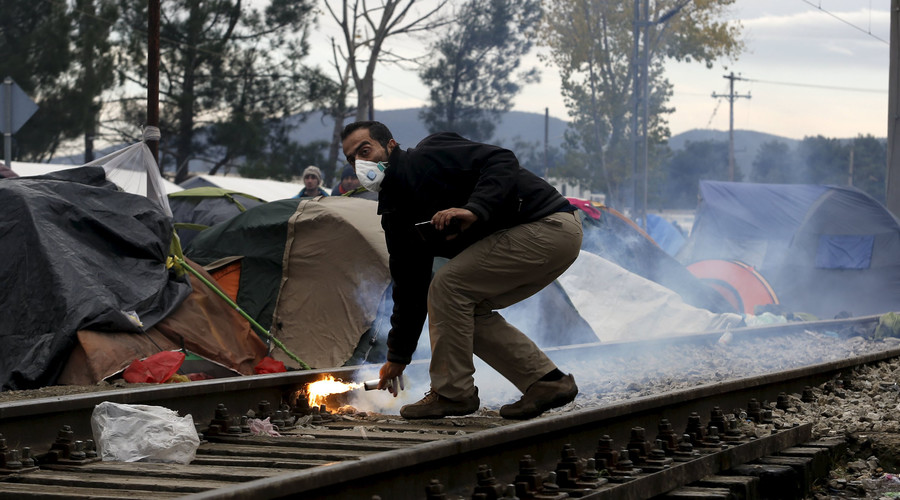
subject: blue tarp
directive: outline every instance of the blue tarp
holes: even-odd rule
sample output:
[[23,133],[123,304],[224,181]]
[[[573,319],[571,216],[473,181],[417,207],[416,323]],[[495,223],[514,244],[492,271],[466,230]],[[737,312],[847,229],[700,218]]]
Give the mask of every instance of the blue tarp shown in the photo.
[[[647,226],[647,233],[665,252],[672,256],[676,255],[685,242],[685,238],[681,231],[672,224],[663,218],[655,214],[646,214]],[[643,227],[642,220],[638,220],[638,226]]]

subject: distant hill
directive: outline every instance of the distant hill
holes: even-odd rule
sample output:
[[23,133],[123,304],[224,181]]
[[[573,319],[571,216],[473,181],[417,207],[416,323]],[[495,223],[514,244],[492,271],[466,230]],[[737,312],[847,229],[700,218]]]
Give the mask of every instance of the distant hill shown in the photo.
[[[735,162],[746,176],[752,169],[753,162],[760,147],[766,142],[777,141],[787,144],[791,151],[796,151],[799,140],[784,137],[766,133],[746,130],[734,130],[735,150]],[[682,150],[687,142],[698,142],[707,141],[726,142],[730,139],[728,131],[723,131],[703,129],[696,129],[677,134],[669,138],[669,146],[674,151]]]
[[[500,124],[495,128],[494,137],[490,142],[510,148],[517,140],[544,145],[544,114],[513,111],[503,115]],[[412,147],[429,134],[424,124],[419,118],[420,108],[377,111],[374,118],[388,126],[395,138],[404,148]],[[295,142],[306,143],[321,139],[329,142],[333,128],[333,121],[319,113],[311,115],[297,127],[291,137]],[[563,135],[567,125],[566,121],[551,116],[548,121],[548,145],[559,147],[563,140]]]
[[[516,142],[521,141],[543,145],[545,133],[545,118],[543,113],[512,111],[503,115],[490,142],[507,147],[513,147]],[[375,119],[384,123],[390,128],[395,138],[404,148],[412,147],[429,134],[419,116],[420,108],[376,111]],[[761,145],[769,141],[779,141],[785,143],[795,152],[800,140],[749,130],[735,130],[735,159],[745,176],[751,172],[753,161]],[[321,113],[312,113],[294,129],[290,138],[302,144],[317,141],[330,141],[333,122]],[[710,140],[728,142],[728,131],[696,129],[671,136],[669,146],[674,152],[683,149],[686,143]],[[551,116],[547,121],[548,131],[547,137],[550,146],[561,147],[568,122]],[[54,158],[53,163],[79,164],[83,161],[81,155]],[[205,171],[208,167],[202,162],[191,162],[191,171]],[[98,152],[97,157],[119,149],[124,146],[113,146]]]

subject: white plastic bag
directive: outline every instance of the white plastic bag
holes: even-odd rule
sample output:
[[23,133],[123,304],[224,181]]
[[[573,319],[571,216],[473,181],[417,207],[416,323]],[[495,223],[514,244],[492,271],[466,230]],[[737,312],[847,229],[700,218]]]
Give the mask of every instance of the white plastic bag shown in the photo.
[[177,413],[167,408],[156,406],[119,404],[110,402],[102,402],[94,408],[91,421],[93,435],[101,460],[131,462],[135,461],[189,463],[193,460],[200,443],[191,414],[180,418]]

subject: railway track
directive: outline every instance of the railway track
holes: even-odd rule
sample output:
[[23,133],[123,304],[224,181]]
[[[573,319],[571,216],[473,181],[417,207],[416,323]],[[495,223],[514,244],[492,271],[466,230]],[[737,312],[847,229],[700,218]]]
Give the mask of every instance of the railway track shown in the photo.
[[[857,366],[900,356],[900,347],[888,348],[833,360],[583,408],[571,408],[522,423],[505,421],[489,408],[467,417],[409,422],[392,415],[342,413],[329,410],[346,404],[345,395],[331,395],[324,409],[305,408],[298,397],[309,383],[328,375],[345,380],[360,380],[360,368],[320,370],[207,381],[0,403],[0,431],[5,439],[0,474],[0,498],[326,498],[501,498],[508,493],[524,498],[653,498],[725,470],[811,441],[810,424],[770,431],[771,426],[751,426],[747,420],[765,421],[771,408],[782,394],[802,394],[837,378]],[[190,465],[104,462],[91,458],[90,414],[102,401],[163,406],[192,416],[205,439]],[[575,358],[589,357],[599,363],[616,363],[624,352],[720,343],[724,331],[641,343],[623,343],[547,349],[561,367]],[[810,330],[871,330],[877,317],[741,329],[730,332],[736,339],[801,335]],[[250,436],[239,417],[251,414],[280,421],[282,437]],[[410,378],[427,378],[427,365],[418,361],[407,368]]]

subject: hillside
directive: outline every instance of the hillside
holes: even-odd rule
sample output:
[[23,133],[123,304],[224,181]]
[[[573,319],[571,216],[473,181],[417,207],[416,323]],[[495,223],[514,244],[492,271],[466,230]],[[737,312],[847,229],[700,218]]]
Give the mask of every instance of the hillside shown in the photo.
[[[540,113],[513,111],[504,115],[495,130],[494,138],[490,142],[512,148],[516,142],[523,141],[542,146],[544,141],[545,116]],[[429,134],[419,117],[420,108],[377,111],[376,119],[386,124],[403,147],[411,147]],[[759,147],[766,142],[776,140],[786,143],[793,151],[797,148],[798,140],[750,130],[735,130],[735,159],[743,172],[749,173]],[[315,141],[330,141],[333,122],[321,113],[313,113],[300,123],[290,136],[293,140],[303,144]],[[696,129],[674,135],[668,142],[673,151],[681,150],[687,142],[693,142],[710,140],[728,142],[728,131]],[[563,119],[550,117],[548,121],[549,146],[561,147],[567,124]],[[53,158],[52,163],[63,164],[79,164],[83,161],[80,155]],[[201,161],[191,163],[191,171],[205,171],[207,167]],[[98,151],[98,157],[121,148],[113,146]]]
[[[491,142],[508,147],[512,146],[518,139],[526,142],[544,144],[544,114],[514,111],[504,115],[500,124],[496,127],[494,137]],[[429,134],[419,117],[420,108],[376,111],[375,119],[387,125],[398,142],[404,147],[412,147]],[[297,142],[306,143],[316,140],[330,141],[333,123],[330,119],[324,118],[321,113],[316,113],[300,124],[290,137]],[[567,123],[561,119],[551,117],[547,126],[550,146],[560,146]]]
[[[746,130],[734,130],[735,148],[735,162],[745,174],[751,173],[753,162],[760,147],[766,142],[775,141],[786,143],[791,151],[795,151],[800,141],[793,139],[766,133]],[[696,129],[673,135],[669,141],[670,148],[674,151],[682,150],[687,142],[718,141],[726,143],[729,139],[728,130],[724,131],[704,129]]]

